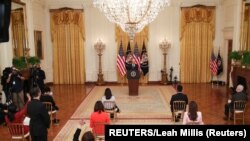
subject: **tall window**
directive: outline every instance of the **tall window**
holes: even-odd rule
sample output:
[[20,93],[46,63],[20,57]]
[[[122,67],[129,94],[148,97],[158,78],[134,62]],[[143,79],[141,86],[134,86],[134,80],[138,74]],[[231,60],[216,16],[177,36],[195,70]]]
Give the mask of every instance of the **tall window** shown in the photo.
[[84,60],[84,41],[85,39],[84,35],[83,14],[83,10],[63,9],[57,10],[50,10],[51,22],[51,29],[53,49],[53,80],[55,84],[83,84],[85,79]]
[[215,18],[215,7],[197,6],[199,7],[189,7],[181,8],[181,28],[180,26],[181,31],[180,35],[181,47],[181,58],[180,63],[181,67],[181,73],[180,78],[182,83],[198,83],[209,82],[211,78],[211,75],[209,67],[209,62],[211,55],[211,51],[213,47],[214,34],[215,34],[214,30]]

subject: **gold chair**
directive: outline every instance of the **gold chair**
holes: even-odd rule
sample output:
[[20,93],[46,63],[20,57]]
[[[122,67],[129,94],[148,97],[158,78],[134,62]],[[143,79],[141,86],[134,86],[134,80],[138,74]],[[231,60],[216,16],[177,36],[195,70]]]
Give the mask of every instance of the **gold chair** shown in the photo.
[[31,140],[30,136],[30,132],[29,132],[25,134],[24,131],[24,125],[21,123],[11,123],[7,125],[11,136],[11,140],[20,140],[25,141],[25,139]]
[[[229,109],[234,111],[229,111],[229,117],[231,117],[230,114],[233,114],[234,116],[234,124],[236,124],[236,120],[242,119],[244,125],[244,116],[246,105],[246,101],[240,100],[238,101],[234,101],[234,109]],[[240,114],[241,116],[240,118],[239,116]],[[238,115],[238,118],[237,116]]]
[[184,101],[173,101],[173,121],[176,121],[176,116],[180,115],[180,119],[183,119],[183,116],[186,109],[186,102]]
[[109,124],[106,122],[94,122],[93,124],[92,131],[97,141],[104,141],[105,139],[105,125]]
[[[48,111],[49,116],[50,114],[50,121],[52,125],[53,119],[56,119],[56,112],[58,111],[54,110],[53,111],[52,104],[51,102],[42,102],[45,106],[45,107]],[[53,116],[54,114],[54,118]]]
[[113,114],[114,115],[113,119],[116,120],[117,116],[117,113],[115,108],[114,108],[116,104],[115,101],[104,101],[103,103],[105,110],[105,112],[111,114],[109,115]]

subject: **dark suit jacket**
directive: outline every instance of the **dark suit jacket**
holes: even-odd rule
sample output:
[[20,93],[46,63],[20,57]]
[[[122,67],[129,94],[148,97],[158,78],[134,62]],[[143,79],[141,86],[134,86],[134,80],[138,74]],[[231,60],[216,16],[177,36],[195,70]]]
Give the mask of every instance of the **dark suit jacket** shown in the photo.
[[126,64],[126,69],[129,70],[138,70],[138,64],[134,64],[134,67],[133,64],[126,63],[125,66]]
[[239,101],[240,100],[247,101],[248,99],[247,95],[245,93],[241,92],[240,93],[236,93],[233,95],[231,100],[232,100],[230,104],[230,108],[233,108],[234,106],[234,101]]
[[187,105],[188,103],[188,99],[187,95],[186,95],[182,93],[179,93],[172,95],[170,102],[171,108],[171,112],[173,112],[173,102],[176,101],[185,101]]
[[48,112],[45,107],[39,100],[33,99],[33,100],[29,102],[27,109],[27,113],[31,120],[30,121],[30,132],[31,136],[47,136],[47,128],[49,128],[50,124],[50,118]]
[[44,86],[45,87],[44,81],[46,78],[45,72],[43,70],[39,69],[38,69],[34,72],[36,73],[35,76],[37,84],[43,93],[44,90]]
[[54,111],[55,110],[59,110],[59,108],[57,107],[55,102],[52,96],[44,94],[42,96],[41,94],[40,101],[43,102],[51,102],[52,104],[52,110]]

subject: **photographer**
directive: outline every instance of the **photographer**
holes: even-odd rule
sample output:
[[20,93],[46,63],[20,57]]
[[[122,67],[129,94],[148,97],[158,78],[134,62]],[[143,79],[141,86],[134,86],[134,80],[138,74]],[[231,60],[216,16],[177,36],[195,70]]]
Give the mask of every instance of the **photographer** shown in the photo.
[[6,67],[3,71],[2,75],[1,80],[2,89],[4,93],[6,98],[6,102],[9,102],[11,99],[10,90],[11,86],[7,83],[7,79],[8,79],[10,73],[12,73],[12,68],[10,67]]
[[34,68],[32,68],[32,73],[31,71],[32,76],[31,74],[32,80],[32,87],[38,86],[43,94],[44,90],[44,86],[45,88],[44,81],[46,78],[45,72],[41,69],[40,64],[36,64]]
[[0,103],[0,125],[3,125],[5,122],[5,117],[4,119],[5,116],[5,112],[3,111],[7,109],[7,105],[2,105],[4,104]]
[[12,99],[14,103],[17,107],[18,112],[23,107],[24,103],[23,85],[24,76],[23,78],[20,72],[19,73],[17,69],[13,67],[12,69],[12,73],[10,73],[8,79],[7,78],[7,82],[11,87],[11,93]]

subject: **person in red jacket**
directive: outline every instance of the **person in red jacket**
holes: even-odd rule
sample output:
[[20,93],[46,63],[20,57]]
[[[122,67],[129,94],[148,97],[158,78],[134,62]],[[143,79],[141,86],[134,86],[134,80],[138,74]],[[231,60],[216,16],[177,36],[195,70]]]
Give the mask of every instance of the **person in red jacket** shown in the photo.
[[[5,110],[6,114],[5,116],[5,120],[7,124],[14,123],[23,123],[23,121],[26,115],[27,111],[27,106],[29,102],[31,99],[30,95],[28,94],[27,93],[28,100],[25,105],[21,110],[17,112],[17,106],[13,103],[8,106],[7,110]],[[29,132],[29,127],[28,125],[24,125],[24,132],[25,134]]]
[[91,114],[90,119],[90,127],[93,129],[91,130],[97,134],[104,134],[104,125],[96,125],[95,127],[95,123],[102,122],[108,124],[110,123],[110,119],[108,114],[105,112],[104,111],[104,107],[102,102],[101,101],[97,101],[95,104],[94,108],[94,112]]

